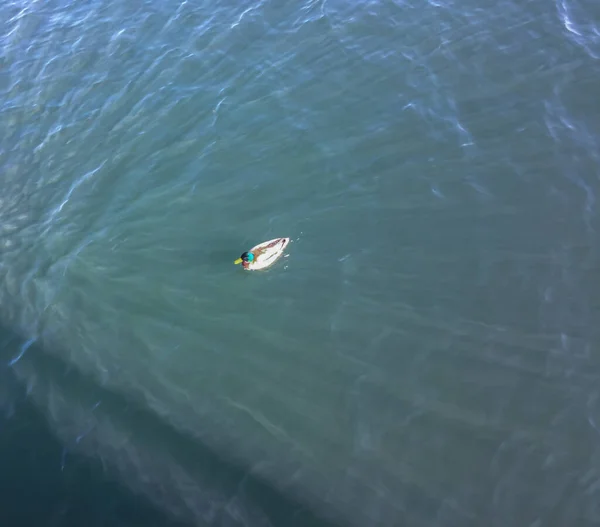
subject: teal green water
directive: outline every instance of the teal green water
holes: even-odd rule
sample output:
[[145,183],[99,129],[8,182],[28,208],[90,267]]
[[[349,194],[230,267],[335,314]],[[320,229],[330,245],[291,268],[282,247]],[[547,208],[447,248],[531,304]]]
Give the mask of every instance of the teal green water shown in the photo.
[[[35,406],[64,450],[55,465],[57,482],[67,477],[71,455],[102,464],[104,477],[183,525],[504,526],[593,525],[600,521],[600,408],[598,198],[600,170],[600,10],[591,1],[473,2],[434,1],[174,2],[172,1],[4,2],[0,8],[0,325],[4,328],[2,404],[11,423],[21,418],[14,401],[22,396]],[[281,235],[292,238],[285,257],[265,273],[246,273],[232,262],[252,245]]]

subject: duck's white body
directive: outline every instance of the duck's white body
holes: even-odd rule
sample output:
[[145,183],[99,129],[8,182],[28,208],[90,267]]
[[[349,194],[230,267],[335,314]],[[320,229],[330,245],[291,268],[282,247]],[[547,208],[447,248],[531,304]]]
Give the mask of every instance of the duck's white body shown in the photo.
[[253,253],[255,257],[252,262],[244,262],[244,268],[247,270],[261,270],[267,268],[273,264],[282,256],[285,249],[290,242],[290,238],[276,238],[271,240],[263,242],[253,247],[249,252]]

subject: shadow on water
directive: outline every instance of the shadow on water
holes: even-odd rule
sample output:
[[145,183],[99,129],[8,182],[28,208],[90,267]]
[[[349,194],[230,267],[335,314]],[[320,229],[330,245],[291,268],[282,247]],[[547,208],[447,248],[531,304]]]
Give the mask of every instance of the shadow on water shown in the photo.
[[231,526],[239,525],[325,527],[334,526],[281,492],[252,475],[247,469],[219,456],[209,448],[171,428],[155,414],[100,386],[35,343],[11,367],[7,364],[20,353],[24,342],[12,331],[0,327],[0,409],[2,413],[0,441],[0,475],[4,491],[0,500],[0,524],[48,526],[87,525],[169,526],[206,525]]
[[106,525],[137,527],[155,526],[170,527],[185,527],[186,523],[173,520],[164,513],[107,479],[101,461],[75,454],[67,457],[63,447],[35,406],[25,398],[25,389],[9,376],[9,372],[4,366],[0,377],[3,387],[0,442],[0,484],[3,490],[0,499],[0,525],[45,527],[50,526],[73,527],[83,525],[95,526]]

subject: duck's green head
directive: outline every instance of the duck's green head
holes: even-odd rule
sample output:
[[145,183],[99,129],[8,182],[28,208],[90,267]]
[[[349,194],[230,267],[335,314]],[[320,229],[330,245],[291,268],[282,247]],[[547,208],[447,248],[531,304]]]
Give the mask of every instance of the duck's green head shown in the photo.
[[234,261],[235,264],[239,264],[243,262],[250,262],[254,261],[255,257],[253,253],[251,252],[244,252],[241,256],[241,257]]

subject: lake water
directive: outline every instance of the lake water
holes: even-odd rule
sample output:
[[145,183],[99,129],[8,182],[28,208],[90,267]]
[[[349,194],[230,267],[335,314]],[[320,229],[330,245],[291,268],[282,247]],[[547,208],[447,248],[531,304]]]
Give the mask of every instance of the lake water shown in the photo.
[[[591,526],[600,523],[600,272],[598,195],[600,180],[600,4],[591,0],[484,0],[264,1],[16,0],[0,4],[0,428],[3,489],[2,517],[38,526],[77,525],[364,526]],[[266,272],[246,273],[232,262],[252,245],[283,235],[292,239],[284,258]]]

